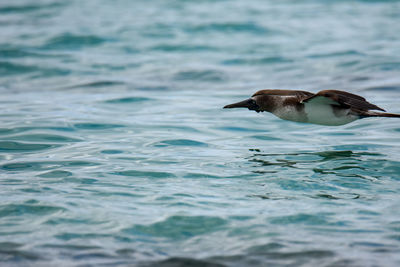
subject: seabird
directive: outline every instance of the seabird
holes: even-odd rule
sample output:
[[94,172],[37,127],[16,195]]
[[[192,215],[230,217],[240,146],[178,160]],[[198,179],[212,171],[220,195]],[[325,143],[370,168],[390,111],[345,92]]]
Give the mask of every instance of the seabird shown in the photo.
[[343,91],[335,90],[324,90],[315,94],[307,91],[289,90],[269,90],[261,90],[257,92],[250,98],[246,100],[232,104],[224,106],[224,108],[245,108],[259,112],[267,111],[282,119],[292,121],[298,122],[332,126],[344,125],[359,119],[370,117],[395,117],[400,118],[400,114],[387,113],[372,111],[372,110],[386,111],[375,105],[370,103],[363,97]]

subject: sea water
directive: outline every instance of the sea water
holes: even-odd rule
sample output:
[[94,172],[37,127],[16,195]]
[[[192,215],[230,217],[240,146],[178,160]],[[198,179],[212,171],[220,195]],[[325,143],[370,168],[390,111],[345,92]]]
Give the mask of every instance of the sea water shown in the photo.
[[1,0],[0,7],[0,266],[400,266],[400,120],[389,118],[368,118],[338,128],[283,121],[268,113],[257,113],[243,109],[223,110],[224,105],[245,99],[259,89],[272,88],[302,89],[312,91],[335,88],[359,94],[388,111],[400,113],[400,1],[267,1],[255,0],[247,1],[121,0],[113,1]]

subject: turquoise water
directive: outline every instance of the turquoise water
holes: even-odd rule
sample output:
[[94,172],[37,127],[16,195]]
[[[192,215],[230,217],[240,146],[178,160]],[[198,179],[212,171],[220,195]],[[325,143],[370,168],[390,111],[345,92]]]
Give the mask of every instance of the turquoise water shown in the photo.
[[222,1],[156,1],[101,0],[77,1],[21,1],[3,0],[0,4],[0,92],[0,260],[2,266],[332,266],[400,266],[400,120],[385,118],[364,119],[341,127],[328,127],[283,121],[271,115],[241,110],[222,110],[223,106],[246,98],[257,90],[265,88],[288,88],[314,91],[330,88],[344,89],[359,94],[389,111],[399,113],[400,81],[400,1]]

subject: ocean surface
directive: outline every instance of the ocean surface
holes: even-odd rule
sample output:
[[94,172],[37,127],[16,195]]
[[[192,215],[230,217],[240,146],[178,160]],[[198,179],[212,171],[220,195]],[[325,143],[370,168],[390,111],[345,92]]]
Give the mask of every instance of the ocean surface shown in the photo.
[[389,118],[369,118],[338,127],[311,125],[280,120],[271,114],[251,112],[243,109],[223,110],[224,105],[245,99],[259,89],[272,88],[299,89],[315,92],[324,89],[340,89],[359,94],[388,111],[400,113],[400,1],[235,0],[169,1],[90,0],[86,1],[32,0],[1,0],[0,8],[0,266],[7,266],[277,266],[400,266],[400,120]]

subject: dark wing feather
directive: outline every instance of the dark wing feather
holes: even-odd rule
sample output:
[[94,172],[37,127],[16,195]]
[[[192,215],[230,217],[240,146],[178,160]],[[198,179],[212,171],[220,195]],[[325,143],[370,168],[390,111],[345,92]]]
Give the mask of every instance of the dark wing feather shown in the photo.
[[377,106],[366,101],[366,99],[360,96],[346,92],[337,90],[323,90],[312,96],[303,100],[303,102],[307,102],[316,97],[324,97],[328,98],[337,103],[341,106],[352,108],[365,111],[372,110],[378,110],[385,111],[385,110]]
[[337,90],[324,90],[319,92],[318,93],[318,94],[322,94],[331,93],[340,95],[349,97],[350,98],[356,99],[362,101],[366,101],[366,99],[365,98],[358,95],[353,94],[348,92]]
[[252,97],[256,96],[265,95],[271,95],[290,96],[296,96],[302,98],[307,98],[312,96],[315,94],[306,91],[292,90],[273,89],[264,89],[266,90],[261,90],[252,95]]

